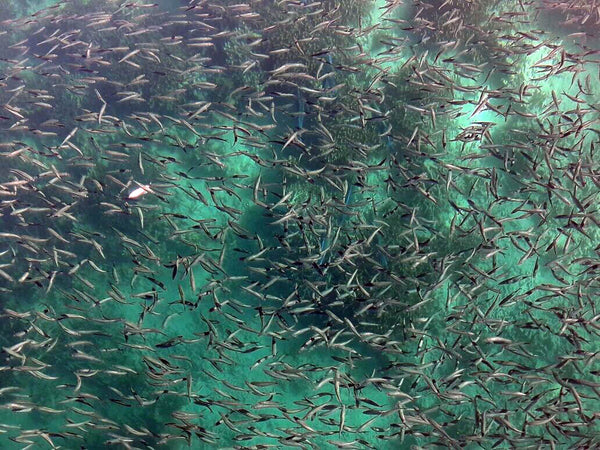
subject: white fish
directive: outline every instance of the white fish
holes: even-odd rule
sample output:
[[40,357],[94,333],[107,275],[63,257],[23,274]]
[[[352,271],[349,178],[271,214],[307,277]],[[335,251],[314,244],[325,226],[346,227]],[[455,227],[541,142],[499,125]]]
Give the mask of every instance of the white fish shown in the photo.
[[128,198],[129,199],[136,199],[149,192],[151,192],[150,186],[148,185],[141,185],[129,193]]

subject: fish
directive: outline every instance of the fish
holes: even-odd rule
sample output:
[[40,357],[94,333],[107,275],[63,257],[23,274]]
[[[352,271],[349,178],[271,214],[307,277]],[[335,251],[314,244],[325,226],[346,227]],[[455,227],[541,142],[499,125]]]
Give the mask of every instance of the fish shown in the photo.
[[524,447],[593,448],[599,373],[594,340],[599,327],[595,293],[598,270],[597,149],[596,6],[557,1],[532,4],[508,1],[499,9],[447,1],[435,6],[391,0],[383,2],[299,1],[235,3],[191,2],[180,8],[144,2],[106,3],[89,9],[68,1],[27,13],[8,3],[3,21],[0,78],[0,162],[0,281],[3,375],[21,380],[0,390],[0,407],[28,421],[52,414],[42,429],[26,428],[9,413],[0,427],[2,439],[20,446],[74,447],[86,442],[137,448],[168,446],[251,448]]
[[136,188],[131,191],[127,196],[127,199],[137,199],[146,194],[152,192],[150,185],[145,184],[147,185],[140,185]]

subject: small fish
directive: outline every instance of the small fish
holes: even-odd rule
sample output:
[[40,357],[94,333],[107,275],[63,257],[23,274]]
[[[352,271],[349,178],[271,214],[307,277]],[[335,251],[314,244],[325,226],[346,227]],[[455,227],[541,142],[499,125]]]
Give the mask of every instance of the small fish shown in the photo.
[[141,185],[137,187],[137,188],[130,192],[127,198],[130,199],[135,199],[139,198],[147,193],[152,192],[150,188],[150,185]]

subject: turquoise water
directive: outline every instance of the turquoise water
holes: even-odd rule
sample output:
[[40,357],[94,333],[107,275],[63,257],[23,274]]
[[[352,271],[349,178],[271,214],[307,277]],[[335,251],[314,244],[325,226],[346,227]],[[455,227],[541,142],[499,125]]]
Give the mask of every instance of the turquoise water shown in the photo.
[[317,448],[596,448],[600,387],[598,361],[599,220],[598,107],[598,9],[589,3],[544,2],[279,1],[71,2],[1,4],[0,49],[0,321],[0,448]]

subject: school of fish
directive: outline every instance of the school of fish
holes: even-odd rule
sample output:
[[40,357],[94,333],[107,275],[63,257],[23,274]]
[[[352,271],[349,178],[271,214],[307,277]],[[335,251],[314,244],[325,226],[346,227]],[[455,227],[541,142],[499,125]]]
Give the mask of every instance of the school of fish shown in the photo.
[[600,4],[594,0],[249,0],[148,0],[114,1],[59,0],[34,10],[30,2],[0,3],[0,449],[259,449],[600,448]]

